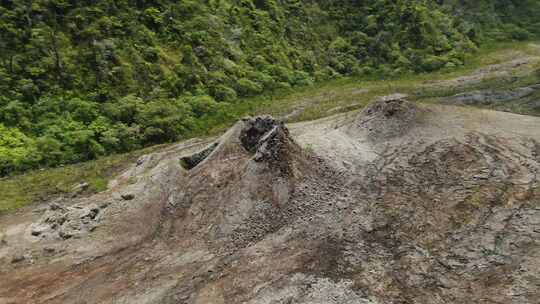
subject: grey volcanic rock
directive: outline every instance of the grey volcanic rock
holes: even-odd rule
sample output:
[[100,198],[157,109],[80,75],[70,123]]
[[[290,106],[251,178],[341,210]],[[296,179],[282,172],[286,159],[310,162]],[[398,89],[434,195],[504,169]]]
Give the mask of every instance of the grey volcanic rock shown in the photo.
[[449,104],[457,104],[481,106],[487,107],[498,110],[516,113],[538,113],[540,110],[540,102],[538,92],[540,92],[540,84],[507,90],[479,90],[463,93],[448,97],[442,99],[442,102]]
[[[218,145],[192,170],[184,170],[177,159],[182,155],[193,155],[217,141],[189,142],[145,157],[122,174],[108,191],[83,200],[59,204],[40,215],[31,211],[0,220],[0,233],[5,241],[0,248],[0,303],[236,303],[259,304],[290,303],[348,303],[352,304],[413,303],[429,304],[436,303],[539,303],[540,289],[540,119],[498,112],[413,104],[401,98],[376,101],[355,117],[343,116],[286,126],[270,117],[251,118],[239,122],[218,140]],[[133,200],[125,201],[118,198],[122,193],[133,193]],[[20,257],[22,252],[30,258],[11,263],[13,257]],[[74,237],[61,239],[60,230]]]
[[30,227],[31,236],[43,238],[57,238],[68,239],[72,237],[81,237],[81,236],[91,232],[98,226],[101,208],[94,204],[85,205],[83,206],[63,207],[55,203],[50,205],[50,207],[37,222],[33,223]]
[[519,88],[511,90],[502,91],[492,90],[480,90],[458,94],[448,98],[444,99],[444,102],[453,103],[467,104],[472,105],[470,104],[488,105],[496,103],[502,103],[512,101],[526,97],[532,94],[540,89],[540,85],[535,85],[535,86]]

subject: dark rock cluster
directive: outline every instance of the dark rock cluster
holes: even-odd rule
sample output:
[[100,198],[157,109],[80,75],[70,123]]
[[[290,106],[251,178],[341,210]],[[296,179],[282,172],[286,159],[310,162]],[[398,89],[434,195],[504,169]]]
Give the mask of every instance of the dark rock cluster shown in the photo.
[[214,143],[202,150],[194,154],[187,156],[181,158],[181,164],[185,169],[190,170],[194,168],[207,158],[216,148],[218,145],[218,143]]
[[282,127],[282,123],[277,121],[270,116],[260,116],[255,118],[248,118],[243,120],[244,126],[241,131],[240,136],[240,140],[243,146],[248,152],[255,153],[263,136],[273,129],[281,125]]

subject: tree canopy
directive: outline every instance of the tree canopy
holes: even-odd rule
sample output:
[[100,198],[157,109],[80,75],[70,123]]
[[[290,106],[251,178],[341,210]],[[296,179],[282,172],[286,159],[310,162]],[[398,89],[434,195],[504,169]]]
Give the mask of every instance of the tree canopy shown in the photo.
[[278,89],[309,85],[343,75],[377,75],[390,76],[404,73],[432,71],[462,65],[466,55],[474,51],[479,43],[486,40],[528,39],[540,34],[540,3],[534,0],[459,1],[455,0],[308,0],[96,0],[92,1],[58,0],[0,0],[0,175],[40,166],[52,166],[91,159],[104,154],[128,151],[147,145],[178,140],[198,127],[198,121],[205,116],[223,113],[225,104]]

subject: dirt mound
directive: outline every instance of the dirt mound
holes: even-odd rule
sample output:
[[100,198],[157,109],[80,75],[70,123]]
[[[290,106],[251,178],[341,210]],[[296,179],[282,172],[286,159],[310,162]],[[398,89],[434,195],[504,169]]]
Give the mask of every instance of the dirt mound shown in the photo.
[[[540,208],[540,118],[514,116],[506,113],[460,111],[451,107],[429,109],[430,115],[419,123],[424,110],[399,97],[374,102],[356,118],[339,117],[290,127],[270,117],[248,118],[240,121],[220,138],[186,143],[141,158],[115,181],[110,190],[86,199],[70,198],[44,208],[40,206],[0,220],[0,303],[157,303],[161,304],[240,303],[366,303],[534,303],[539,297]],[[352,164],[338,167],[338,160],[346,160]],[[63,237],[64,229],[72,237]]]
[[414,104],[408,101],[400,95],[379,99],[366,107],[358,116],[354,124],[349,131],[351,134],[358,133],[363,134],[372,141],[377,142],[383,142],[402,135],[412,128],[417,122],[422,111]]
[[[171,234],[199,234],[206,226],[211,225],[214,229],[208,230],[200,237],[212,239],[217,243],[223,243],[224,250],[232,250],[238,246],[242,247],[263,237],[288,222],[293,215],[287,211],[294,196],[301,191],[298,187],[298,180],[312,174],[320,164],[302,151],[290,136],[288,129],[281,122],[267,116],[252,118],[246,118],[236,124],[229,132],[219,139],[220,144],[215,148],[214,152],[190,174],[190,178],[177,195],[181,199],[174,202],[174,207],[170,210],[175,214],[171,221],[178,223],[173,225],[182,231]],[[203,218],[186,216],[184,209],[206,210]],[[198,226],[202,229],[192,229]]]

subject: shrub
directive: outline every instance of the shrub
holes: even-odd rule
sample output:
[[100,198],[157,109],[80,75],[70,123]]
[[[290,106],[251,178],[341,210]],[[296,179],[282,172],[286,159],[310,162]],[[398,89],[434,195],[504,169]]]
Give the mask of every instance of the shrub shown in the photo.
[[203,95],[201,96],[196,96],[189,98],[188,102],[195,117],[199,118],[205,115],[210,115],[215,113],[218,107],[218,103],[211,97],[207,95]]
[[143,104],[143,100],[135,95],[128,95],[114,102],[110,102],[103,105],[104,113],[108,117],[112,120],[129,124],[133,123],[137,114],[141,108]]
[[220,84],[212,87],[210,89],[211,94],[216,100],[228,102],[233,101],[237,99],[237,94],[235,90],[225,85]]
[[35,141],[28,137],[19,130],[15,128],[8,128],[1,124],[0,125],[0,174],[3,175],[13,172],[25,170],[38,164],[39,160],[39,156],[36,148]]
[[527,40],[529,39],[531,35],[527,30],[516,26],[512,26],[509,32],[511,38],[515,40],[522,41]]
[[340,76],[332,67],[327,66],[322,69],[318,71],[314,74],[316,82],[317,81],[324,81],[332,79],[334,79]]
[[52,166],[57,165],[62,163],[64,158],[63,144],[56,139],[50,136],[43,136],[36,139],[36,145],[40,155],[40,163],[46,166]]
[[133,150],[141,147],[142,136],[138,125],[129,126],[125,124],[121,123],[117,123],[101,134],[99,138],[99,142],[103,145],[106,150],[112,152],[124,152]]
[[307,72],[299,71],[295,71],[293,74],[292,81],[292,85],[301,86],[310,86],[314,84],[314,80]]
[[243,79],[239,79],[236,85],[236,88],[240,96],[255,96],[253,95],[259,94],[263,91],[263,87],[261,85],[246,78],[241,78]]
[[136,120],[137,124],[142,128],[142,132],[143,140],[147,143],[170,142],[178,139],[182,134],[186,133],[193,125],[193,114],[189,105],[182,101],[170,100],[157,100],[145,104],[141,106],[141,110],[137,113]]
[[74,99],[69,99],[65,101],[66,107],[66,111],[70,113],[73,119],[87,124],[91,123],[95,119],[96,119],[99,114],[98,109],[98,105],[97,103],[84,100],[77,98],[72,98]]
[[292,72],[288,69],[286,67],[275,65],[269,65],[265,67],[264,72],[269,75],[277,82],[286,82],[290,84],[291,84],[292,80]]
[[440,69],[445,66],[448,61],[445,57],[436,56],[430,55],[432,56],[426,56],[426,57],[423,61],[421,67],[423,71],[429,71],[427,72],[434,71]]

